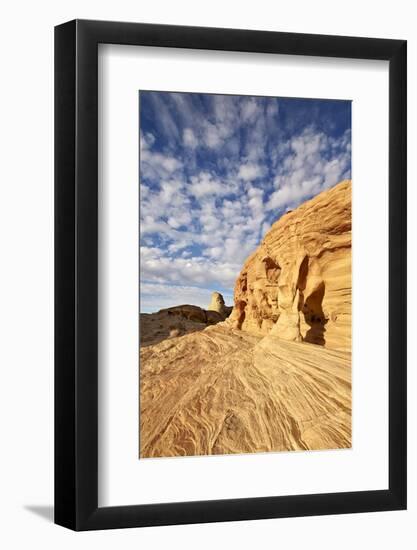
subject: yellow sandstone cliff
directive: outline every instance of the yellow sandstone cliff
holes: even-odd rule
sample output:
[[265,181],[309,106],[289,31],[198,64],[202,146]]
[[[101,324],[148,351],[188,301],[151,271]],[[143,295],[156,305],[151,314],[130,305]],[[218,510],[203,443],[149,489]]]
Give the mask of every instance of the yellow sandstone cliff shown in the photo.
[[301,205],[297,209],[282,216],[270,229],[259,247],[247,260],[237,280],[235,287],[235,305],[231,317],[236,328],[258,334],[273,334],[285,340],[310,342],[333,349],[348,350],[351,345],[351,182],[346,180]]

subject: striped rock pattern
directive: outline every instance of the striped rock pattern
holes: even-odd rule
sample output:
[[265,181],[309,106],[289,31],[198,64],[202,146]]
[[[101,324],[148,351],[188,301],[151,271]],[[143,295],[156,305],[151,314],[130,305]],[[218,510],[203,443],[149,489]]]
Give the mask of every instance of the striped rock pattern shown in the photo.
[[306,202],[293,211],[282,216],[269,230],[257,250],[247,259],[236,282],[234,300],[235,304],[231,317],[236,328],[258,334],[273,334],[283,339],[294,341],[305,341],[334,349],[349,350],[351,345],[351,182],[346,180]]

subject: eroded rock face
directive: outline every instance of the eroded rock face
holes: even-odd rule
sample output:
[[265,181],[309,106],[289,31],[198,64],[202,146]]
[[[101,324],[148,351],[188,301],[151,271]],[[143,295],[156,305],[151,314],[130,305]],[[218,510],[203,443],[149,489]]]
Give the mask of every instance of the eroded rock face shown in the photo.
[[230,318],[236,328],[262,335],[270,334],[289,341],[304,341],[334,349],[350,350],[351,342],[351,180],[345,180],[284,215],[271,227],[260,246],[246,261],[235,285],[234,308]]

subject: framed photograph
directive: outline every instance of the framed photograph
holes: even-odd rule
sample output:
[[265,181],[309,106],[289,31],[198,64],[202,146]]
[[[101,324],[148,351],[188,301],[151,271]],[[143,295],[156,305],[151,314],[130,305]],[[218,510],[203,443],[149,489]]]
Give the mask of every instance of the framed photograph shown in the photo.
[[55,523],[76,530],[86,530],[406,509],[406,41],[395,40],[77,20],[55,28]]

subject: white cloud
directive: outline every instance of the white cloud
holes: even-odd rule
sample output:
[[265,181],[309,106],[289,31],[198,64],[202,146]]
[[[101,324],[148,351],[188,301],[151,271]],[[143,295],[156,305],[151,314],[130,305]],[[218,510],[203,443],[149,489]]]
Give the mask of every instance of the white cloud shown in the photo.
[[228,133],[235,130],[239,123],[239,109],[235,97],[226,95],[212,95],[211,98],[214,116],[217,124],[222,126],[228,129]]
[[143,235],[154,233],[166,233],[170,234],[171,228],[163,221],[155,220],[154,216],[146,215],[141,218],[140,228],[140,232],[142,236]]
[[274,116],[278,115],[279,111],[279,106],[277,101],[272,101],[274,102],[269,102],[267,106],[266,113],[267,117],[270,118],[274,117]]
[[[296,207],[302,202],[339,182],[345,178],[350,177],[350,154],[348,148],[350,141],[350,130],[337,140],[319,132],[314,132],[310,127],[300,135],[290,140],[288,149],[283,147],[282,151],[288,151],[278,168],[278,173],[274,180],[275,190],[270,197],[266,205],[267,211]],[[333,157],[328,160],[329,151],[332,152]]]
[[164,204],[170,203],[178,194],[178,192],[183,188],[183,184],[180,180],[173,179],[166,181],[160,182],[160,191],[158,199]]
[[207,123],[205,127],[204,140],[206,146],[212,149],[216,149],[223,143],[223,139],[222,134],[220,130],[215,124]]
[[232,193],[237,189],[235,185],[222,181],[214,177],[209,172],[202,172],[196,176],[191,177],[191,183],[188,188],[191,194],[198,199],[211,195],[222,196]]
[[322,190],[321,186],[322,178],[318,177],[309,180],[304,180],[299,184],[285,184],[272,194],[267,204],[267,210],[277,209],[281,209],[286,206],[294,207],[312,195],[317,194]]
[[149,168],[151,172],[154,172],[159,175],[160,174],[163,176],[170,175],[182,167],[182,162],[172,156],[156,152],[144,151],[141,156],[141,168]]
[[[181,239],[181,242],[186,241],[188,245],[193,242],[191,236],[191,232],[193,219],[190,207],[190,199],[186,193],[184,183],[178,179],[170,179],[160,182],[159,188],[150,189],[142,184],[141,190],[140,213],[140,229],[141,237],[154,233],[158,233],[164,242]],[[180,227],[185,227],[187,231],[177,231]],[[147,189],[144,193],[142,189]]]
[[155,137],[151,134],[146,134],[140,133],[140,159],[141,175],[144,179],[157,180],[171,176],[176,172],[182,169],[183,165],[180,160],[169,154],[165,154],[157,151],[153,151],[152,148],[155,142]]
[[192,217],[189,211],[185,210],[177,212],[173,215],[170,216],[167,221],[168,225],[169,225],[175,229],[177,229],[180,227],[189,225],[192,221]]
[[258,102],[255,98],[247,98],[242,102],[241,109],[241,113],[242,121],[249,123],[255,121],[260,114],[261,113],[261,109]]
[[155,248],[141,247],[140,251],[141,253],[140,267],[141,279],[145,281],[151,281],[168,284],[178,284],[217,285],[224,288],[233,288],[236,275],[240,269],[240,258],[238,264],[232,261],[226,262],[216,262],[210,259],[199,256],[195,256],[190,258],[176,257],[170,257],[160,249]]
[[253,181],[263,176],[265,171],[263,167],[262,168],[259,164],[247,163],[239,166],[238,177],[245,181]]
[[251,209],[256,212],[262,211],[263,207],[263,202],[261,197],[259,196],[255,196],[251,198],[248,203]]
[[185,128],[183,132],[183,141],[184,145],[193,149],[195,149],[198,145],[198,141],[194,132],[191,128]]
[[173,93],[169,95],[175,106],[176,110],[176,114],[178,118],[181,122],[184,127],[192,127],[199,123],[202,118],[201,112],[195,108],[192,100],[192,96],[188,94],[178,93]]
[[172,111],[159,93],[148,93],[148,97],[153,105],[154,112],[158,113],[155,123],[158,128],[158,133],[165,135],[168,140],[173,141],[180,139],[179,132],[177,124],[172,115]]
[[155,137],[152,133],[148,132],[144,134],[141,131],[140,136],[140,141],[141,147],[143,150],[151,148],[152,146],[155,142]]

